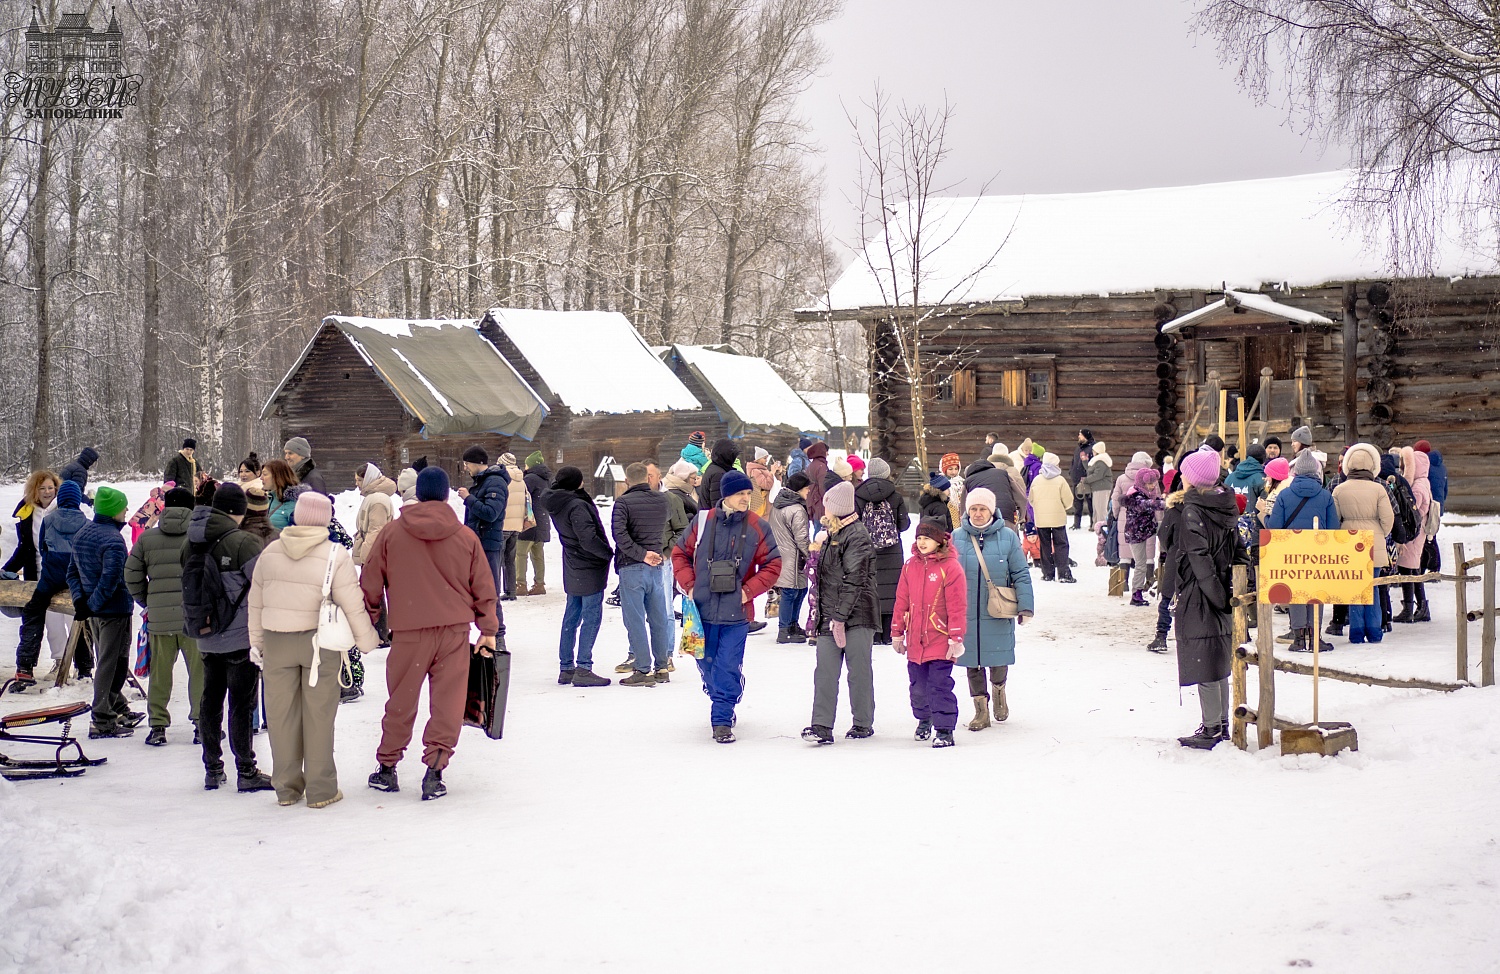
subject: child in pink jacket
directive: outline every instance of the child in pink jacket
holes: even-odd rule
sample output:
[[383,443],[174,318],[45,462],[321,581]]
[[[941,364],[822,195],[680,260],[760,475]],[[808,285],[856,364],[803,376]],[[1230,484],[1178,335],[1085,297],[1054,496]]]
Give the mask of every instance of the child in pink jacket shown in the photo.
[[919,526],[911,558],[904,564],[897,588],[892,625],[892,647],[907,657],[912,711],[918,722],[914,738],[920,742],[932,738],[932,747],[948,747],[954,744],[953,733],[958,717],[958,704],[954,691],[953,664],[962,655],[967,613],[967,589],[964,572],[942,524],[925,518]]

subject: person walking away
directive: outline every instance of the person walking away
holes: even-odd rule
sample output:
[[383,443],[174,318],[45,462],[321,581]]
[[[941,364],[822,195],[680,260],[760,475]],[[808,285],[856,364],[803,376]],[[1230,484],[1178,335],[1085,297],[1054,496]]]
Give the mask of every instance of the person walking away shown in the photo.
[[820,557],[817,578],[819,607],[812,724],[802,731],[802,739],[818,745],[832,744],[841,673],[845,673],[854,723],[845,735],[849,740],[872,737],[875,705],[872,648],[880,620],[875,574],[875,549],[865,524],[859,519],[854,486],[846,482],[825,493],[823,525],[827,533],[819,542]]
[[706,435],[703,431],[694,431],[690,436],[688,442],[680,452],[680,458],[687,460],[691,463],[701,475],[709,465],[709,456],[705,453]]
[[744,694],[743,661],[749,622],[748,604],[775,585],[780,576],[782,561],[770,525],[747,510],[752,486],[748,477],[736,470],[722,477],[723,498],[718,506],[703,513],[671,553],[678,588],[692,596],[704,625],[704,652],[697,662],[705,693],[711,700],[711,729],[715,743],[734,743],[735,708]]
[[70,480],[77,484],[85,498],[84,504],[89,504],[88,480],[91,468],[95,465],[100,456],[93,447],[85,447],[80,452],[77,458],[64,465],[59,472],[60,479],[65,481]]
[[780,595],[777,644],[804,643],[809,635],[799,623],[801,608],[807,594],[806,567],[810,550],[810,522],[807,500],[812,488],[807,475],[800,472],[789,476],[775,499],[769,521],[777,548],[782,557],[781,568],[776,583]]
[[90,738],[129,737],[146,715],[129,710],[122,691],[128,672],[134,606],[124,582],[124,567],[128,554],[121,532],[127,515],[127,499],[121,491],[105,485],[96,491],[93,520],[74,535],[67,581],[75,605],[75,620],[88,623],[97,654]]
[[1159,586],[1160,596],[1157,607],[1157,620],[1155,636],[1146,648],[1151,652],[1164,653],[1168,652],[1167,637],[1171,629],[1173,600],[1179,570],[1176,561],[1181,555],[1180,544],[1186,483],[1180,477],[1176,477],[1172,491],[1166,496],[1157,534],[1159,565]]
[[197,466],[195,458],[196,439],[189,437],[183,440],[181,448],[172,454],[165,465],[162,479],[164,484],[169,483],[191,488],[196,482]]
[[559,685],[594,687],[611,685],[611,679],[598,676],[592,672],[594,646],[601,625],[604,594],[614,556],[593,498],[583,488],[583,473],[578,467],[563,466],[543,496],[545,505],[562,547],[563,584],[566,601],[560,636],[559,656],[560,660]]
[[721,439],[714,444],[710,462],[704,470],[702,481],[698,489],[700,509],[710,509],[717,506],[722,497],[720,481],[725,474],[736,470],[741,448],[729,439]]
[[252,658],[262,668],[273,766],[271,778],[280,805],[289,807],[305,797],[309,808],[323,808],[342,799],[334,758],[334,724],[340,701],[339,687],[343,653],[317,645],[318,626],[326,588],[327,598],[342,610],[358,645],[365,653],[375,650],[379,640],[365,609],[363,595],[352,559],[327,535],[333,507],[326,496],[309,490],[298,497],[295,524],[281,533],[257,558],[249,596],[248,627]]
[[1441,525],[1441,515],[1446,506],[1449,489],[1447,471],[1441,452],[1434,450],[1427,439],[1417,440],[1413,447],[1414,451],[1427,455],[1429,462],[1428,481],[1433,503],[1429,510],[1429,515],[1425,523],[1433,528],[1432,533],[1426,535],[1422,573],[1440,572],[1442,567],[1441,548],[1437,540],[1437,532]]
[[805,472],[809,462],[807,451],[814,441],[809,437],[801,435],[798,442],[798,446],[790,452],[784,477],[789,478],[795,474]]
[[243,489],[232,482],[217,486],[211,506],[197,506],[190,516],[186,546],[181,550],[184,632],[196,639],[203,666],[203,685],[199,708],[199,734],[203,750],[206,790],[215,790],[227,781],[222,756],[226,696],[228,703],[228,735],[237,770],[237,788],[241,793],[271,789],[270,777],[258,771],[253,745],[253,715],[257,705],[260,670],[250,655],[247,602],[256,560],[261,550],[260,540],[239,528],[248,507]]
[[934,737],[932,747],[951,747],[958,717],[958,703],[954,691],[953,664],[964,652],[963,639],[968,616],[966,579],[948,534],[936,520],[924,519],[918,526],[911,558],[905,562],[898,586],[892,630],[892,646],[898,654],[906,655],[912,711],[918,722],[914,738],[920,742]]
[[1080,483],[1080,492],[1087,493],[1090,497],[1089,507],[1091,516],[1090,529],[1096,532],[1107,521],[1109,512],[1109,498],[1115,480],[1112,470],[1112,459],[1107,452],[1107,444],[1103,441],[1095,441],[1091,448],[1092,455],[1087,465],[1086,475]]
[[[1331,493],[1343,529],[1354,531],[1369,530],[1375,535],[1372,551],[1375,577],[1389,574],[1388,537],[1394,525],[1394,513],[1387,490],[1378,480],[1380,451],[1370,443],[1356,443],[1348,448],[1342,461],[1343,480]],[[1377,598],[1369,605],[1349,605],[1347,611],[1348,639],[1353,644],[1382,642],[1384,633],[1379,602]]]
[[398,474],[396,483],[401,506],[416,503],[415,494],[415,487],[418,471],[413,467],[408,466],[403,468]]
[[[1332,496],[1322,485],[1322,467],[1310,450],[1302,450],[1291,462],[1292,480],[1286,490],[1281,492],[1265,522],[1267,529],[1330,530],[1340,528],[1340,521]],[[1289,612],[1293,638],[1291,648],[1292,652],[1313,652],[1313,638],[1321,640],[1321,636],[1312,630],[1312,608],[1307,605],[1290,605]],[[1322,640],[1319,648],[1326,652],[1334,648],[1331,643]]]
[[875,578],[880,617],[875,642],[881,645],[890,645],[892,620],[897,590],[903,563],[902,535],[910,528],[910,518],[905,498],[890,478],[890,466],[884,459],[874,458],[868,465],[869,478],[855,485],[856,511],[870,538],[875,554]]
[[815,526],[824,513],[822,499],[825,489],[824,485],[829,471],[827,458],[828,446],[825,441],[817,441],[810,445],[806,450],[809,459],[807,467],[804,471],[812,487],[807,498],[808,502],[809,516]]
[[672,619],[667,615],[660,570],[663,559],[660,548],[666,537],[669,509],[665,496],[651,489],[645,463],[632,463],[626,469],[627,488],[614,505],[612,520],[616,572],[620,579],[621,602],[629,643],[629,663],[633,661],[634,674],[621,680],[621,686],[652,686],[670,681],[667,665],[672,648]]
[[[1401,473],[1409,486],[1417,519],[1418,530],[1414,539],[1401,545],[1397,556],[1398,572],[1405,575],[1420,575],[1426,538],[1423,528],[1426,522],[1433,499],[1430,484],[1430,456],[1405,446],[1400,453]],[[1402,583],[1402,611],[1392,619],[1396,623],[1430,622],[1430,613],[1425,592],[1425,583]]]
[[1131,606],[1146,606],[1150,604],[1143,594],[1153,583],[1157,527],[1165,504],[1162,495],[1159,473],[1154,469],[1149,467],[1137,472],[1134,485],[1125,493],[1123,503],[1127,518],[1127,529],[1123,538],[1130,551],[1133,570]]
[[377,753],[378,768],[367,780],[371,789],[399,792],[397,766],[410,742],[423,683],[428,684],[429,716],[423,735],[425,774],[420,795],[424,801],[443,797],[447,792],[442,776],[457,745],[467,697],[471,626],[477,626],[482,635],[471,652],[484,655],[505,651],[503,619],[499,616],[493,564],[477,535],[462,526],[448,503],[449,481],[441,467],[429,467],[418,473],[417,502],[378,535],[361,577],[366,612],[373,620],[384,602],[388,607],[392,641],[386,667],[388,696]]
[[177,660],[180,654],[188,670],[189,721],[195,729],[195,743],[201,743],[197,729],[204,674],[196,640],[185,634],[182,591],[183,555],[188,543],[188,530],[195,503],[191,490],[177,486],[167,492],[164,509],[155,526],[144,532],[131,549],[124,568],[125,584],[134,602],[146,610],[146,629],[151,652],[147,707],[150,729],[144,743],[158,747],[167,744],[166,730],[171,724],[170,706]]
[[516,599],[516,555],[520,535],[525,527],[527,495],[524,484],[524,476],[513,454],[506,452],[499,459],[499,464],[508,479],[507,499],[504,512],[503,533],[503,583],[500,593],[500,601],[512,601]]
[[312,447],[307,439],[297,436],[286,441],[283,448],[283,460],[288,464],[299,483],[327,496],[332,500],[332,494],[321,471],[317,470],[312,458]]
[[[510,479],[503,467],[489,465],[487,452],[478,445],[469,447],[464,453],[462,460],[465,470],[473,479],[472,489],[460,488],[457,492],[464,505],[464,525],[476,535],[492,569],[497,594],[503,591],[504,517],[508,504]],[[503,618],[503,612],[497,608],[497,614]]]
[[[551,484],[552,475],[540,451],[534,451],[527,457],[523,480],[532,513],[532,525],[524,529],[517,540],[516,572],[519,593],[534,596],[545,595],[545,544],[551,541],[551,524],[543,496]],[[528,586],[528,563],[534,582]]]
[[1028,500],[1032,508],[1035,527],[1039,538],[1043,581],[1077,582],[1071,572],[1067,531],[1067,516],[1073,502],[1073,493],[1059,467],[1059,459],[1054,453],[1044,453],[1037,477],[1032,478]]
[[[67,574],[72,555],[72,539],[90,520],[79,510],[83,493],[73,481],[62,481],[49,471],[36,471],[28,478],[21,503],[17,509],[18,556],[24,543],[28,549],[25,557],[12,557],[5,570],[21,572],[24,579],[38,581],[32,596],[22,611],[12,692],[21,692],[36,684],[34,670],[39,660],[42,637],[45,632],[54,666],[44,679],[55,680],[66,648],[72,618],[49,607],[53,596],[68,589]],[[81,673],[92,672],[92,658],[74,656]]]
[[998,517],[1007,524],[1015,525],[1024,514],[1027,502],[1027,489],[1021,476],[1012,466],[1009,456],[999,451],[1003,450],[1004,444],[996,444],[996,452],[987,459],[971,464],[965,471],[965,493],[977,489],[988,489],[996,499]]
[[1082,490],[1081,486],[1087,476],[1088,466],[1093,456],[1093,434],[1088,428],[1079,429],[1077,446],[1073,450],[1068,476],[1069,485],[1075,495],[1074,518],[1073,529],[1081,529],[1084,511],[1089,508],[1091,523],[1094,518],[1091,510],[1092,500],[1091,492]]
[[[993,715],[996,722],[1008,720],[1009,712],[1006,690],[1009,669],[1015,662],[1015,629],[1034,615],[1034,597],[1030,571],[1018,534],[996,517],[996,498],[986,487],[968,491],[966,517],[953,536],[954,548],[964,572],[967,604],[963,653],[956,662],[967,670],[968,687],[976,715],[967,727],[974,732],[991,726],[991,688],[993,693]],[[993,617],[989,611],[989,585],[1014,588],[1019,608],[1015,619]]]
[[1180,686],[1197,686],[1202,722],[1194,734],[1178,739],[1180,746],[1209,750],[1227,738],[1230,659],[1232,647],[1232,566],[1248,560],[1237,544],[1236,521],[1239,512],[1233,491],[1219,484],[1220,454],[1205,446],[1184,457],[1178,469],[1188,488],[1184,497],[1181,533],[1172,562],[1177,574],[1171,586],[1175,594],[1179,681]]
[[937,473],[929,473],[929,483],[924,485],[919,495],[919,510],[921,519],[937,521],[945,525],[945,530],[952,530],[953,490],[952,483],[949,478]]

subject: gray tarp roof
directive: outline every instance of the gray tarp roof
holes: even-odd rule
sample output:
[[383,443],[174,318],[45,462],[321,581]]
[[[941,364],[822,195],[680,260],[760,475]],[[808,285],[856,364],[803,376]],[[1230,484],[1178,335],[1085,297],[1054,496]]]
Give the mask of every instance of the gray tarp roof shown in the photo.
[[474,320],[414,320],[329,316],[269,399],[261,415],[266,418],[320,336],[329,328],[337,328],[429,435],[493,432],[533,439],[548,411],[540,397],[491,343],[480,334]]

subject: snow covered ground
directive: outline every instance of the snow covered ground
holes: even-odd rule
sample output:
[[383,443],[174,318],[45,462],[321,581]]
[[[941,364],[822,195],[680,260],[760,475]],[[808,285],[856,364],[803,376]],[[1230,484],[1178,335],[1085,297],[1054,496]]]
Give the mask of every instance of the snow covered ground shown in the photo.
[[[1089,534],[1073,533],[1080,585],[1038,584],[1038,619],[1023,630],[1010,686],[1011,720],[939,752],[913,742],[903,660],[888,651],[877,655],[877,737],[845,741],[819,749],[797,739],[811,709],[811,649],[752,636],[735,745],[711,744],[707,701],[684,659],[669,686],[580,690],[555,685],[556,633],[562,606],[558,546],[548,546],[552,594],[505,605],[514,670],[505,740],[494,743],[467,729],[448,775],[449,798],[421,804],[419,748],[401,765],[404,791],[390,796],[366,789],[383,701],[383,651],[367,659],[369,696],[339,713],[337,754],[346,801],[325,810],[277,807],[271,794],[204,793],[180,683],[168,748],[148,749],[136,738],[85,743],[110,763],[70,782],[0,783],[0,825],[11,849],[0,861],[0,969],[42,972],[439,971],[485,968],[526,971],[968,971],[1262,972],[1302,966],[1328,972],[1495,971],[1500,964],[1500,836],[1500,690],[1473,688],[1450,694],[1323,683],[1323,715],[1357,725],[1362,751],[1332,759],[1180,749],[1173,739],[1198,724],[1197,700],[1176,687],[1175,659],[1144,652],[1156,614],[1107,597]],[[1399,627],[1379,648],[1338,647],[1329,666],[1453,679],[1452,585],[1431,587],[1435,623]],[[618,610],[607,610],[595,668],[605,673],[626,654]],[[1443,541],[1500,539],[1500,520],[1454,517]],[[1278,711],[1307,718],[1310,680],[1282,675]],[[77,686],[0,701],[5,713],[87,693]],[[2,620],[0,677],[12,667],[16,623]],[[19,488],[4,486],[0,506],[8,515]],[[352,493],[339,512],[352,524]]]

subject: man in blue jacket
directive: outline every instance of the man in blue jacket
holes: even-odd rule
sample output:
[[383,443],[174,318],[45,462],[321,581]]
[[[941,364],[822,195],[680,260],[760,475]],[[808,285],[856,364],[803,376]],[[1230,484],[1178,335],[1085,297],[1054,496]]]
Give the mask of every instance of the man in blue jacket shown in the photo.
[[[1337,529],[1341,522],[1331,494],[1323,485],[1322,465],[1316,458],[1312,449],[1301,449],[1291,463],[1292,480],[1279,494],[1265,525],[1271,530],[1292,529]],[[1313,652],[1312,638],[1321,638],[1312,631],[1312,608],[1307,605],[1291,605],[1289,611],[1291,626],[1291,650],[1295,652]],[[1326,653],[1335,647],[1323,640],[1319,648]]]
[[[464,524],[478,536],[495,578],[497,592],[503,592],[503,578],[505,547],[504,519],[508,501],[510,478],[508,471],[501,465],[490,466],[487,451],[476,444],[465,451],[462,458],[465,470],[473,479],[473,488],[460,488],[457,492],[465,505]],[[497,615],[501,616],[503,632],[503,611],[497,607]]]
[[[32,598],[22,611],[14,690],[23,690],[35,684],[34,668],[38,661],[50,602],[56,594],[69,588],[67,577],[72,558],[72,540],[90,521],[80,509],[84,494],[74,481],[64,480],[57,490],[56,509],[44,517],[41,534],[39,579]],[[92,659],[84,642],[80,641],[75,650],[74,662],[81,677],[92,675]]]
[[126,495],[111,486],[101,486],[94,497],[94,519],[74,535],[67,581],[74,603],[76,621],[88,621],[96,655],[92,721],[89,734],[91,738],[129,737],[146,714],[130,711],[121,690],[128,675],[128,659],[134,603],[124,582],[124,567],[128,553],[121,531],[128,516]]
[[719,743],[733,743],[734,708],[743,694],[743,660],[750,615],[745,606],[777,584],[782,562],[770,525],[748,510],[753,485],[749,477],[736,469],[725,472],[720,483],[721,499],[717,505],[703,512],[671,552],[675,576],[679,589],[691,593],[704,625],[705,651],[698,663],[706,694],[710,696],[713,739]]

